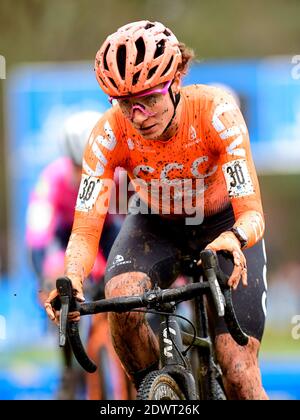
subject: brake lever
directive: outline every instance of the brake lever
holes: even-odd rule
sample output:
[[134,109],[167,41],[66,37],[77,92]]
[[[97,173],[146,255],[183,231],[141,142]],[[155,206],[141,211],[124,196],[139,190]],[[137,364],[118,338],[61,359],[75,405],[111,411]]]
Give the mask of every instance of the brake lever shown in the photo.
[[225,299],[222,292],[216,275],[214,269],[210,268],[205,270],[206,276],[209,283],[216,309],[219,317],[223,317],[225,314]]
[[[203,263],[205,271],[209,278],[209,274],[212,269],[215,281],[219,286],[219,290],[222,296],[223,300],[224,316],[228,329],[230,333],[234,339],[239,345],[244,346],[248,344],[249,338],[244,332],[241,328],[235,313],[232,301],[231,289],[228,285],[229,276],[224,273],[220,268],[218,263],[217,254],[210,250],[205,250],[200,253],[200,257],[203,256]],[[213,291],[213,297],[216,304],[216,298],[219,298]],[[219,311],[218,307],[217,305],[218,313]]]
[[72,283],[68,277],[62,277],[56,280],[56,285],[58,293],[58,299],[54,299],[51,305],[60,311],[59,338],[59,344],[61,348],[66,345],[66,337],[68,336],[71,347],[76,359],[79,363],[87,372],[92,373],[96,371],[97,367],[91,359],[87,355],[81,341],[79,333],[78,322],[70,321],[68,323],[68,312],[79,311],[80,306],[73,295]]
[[216,252],[209,250],[205,250],[200,253],[200,255],[205,252],[207,260],[206,261],[206,265],[204,264],[206,269],[213,268],[214,271],[216,275],[218,283],[223,293],[225,289],[230,289],[230,286],[228,286],[228,281],[230,277],[230,276],[223,272],[220,268],[218,261],[218,255],[221,255],[233,263],[234,263],[233,257],[232,254],[226,251],[220,251]]
[[59,333],[59,346],[64,347],[66,343],[67,331],[67,326],[68,314],[70,309],[71,303],[73,307],[74,305],[73,299],[74,300],[71,281],[66,277],[62,277],[56,280],[56,286],[60,299],[61,305],[60,310]]

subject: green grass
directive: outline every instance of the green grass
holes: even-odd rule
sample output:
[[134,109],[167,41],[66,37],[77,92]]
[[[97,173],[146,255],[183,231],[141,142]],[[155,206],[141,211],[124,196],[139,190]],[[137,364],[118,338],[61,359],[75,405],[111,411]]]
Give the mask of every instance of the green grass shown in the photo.
[[[12,367],[17,368],[25,364],[40,365],[50,365],[57,366],[60,362],[59,351],[57,351],[50,346],[49,348],[35,345],[19,349],[1,352],[0,365],[0,369],[8,369]],[[300,339],[296,340],[293,339],[289,330],[276,330],[271,328],[267,328],[263,337],[260,354],[260,356],[294,356],[300,356]]]
[[265,331],[262,342],[261,349],[261,355],[275,354],[278,355],[298,355],[300,359],[300,339],[296,340],[293,339],[290,331],[283,330],[273,330],[269,328]]
[[1,353],[0,369],[7,368],[13,365],[15,367],[19,366],[25,363],[35,364],[39,365],[44,364],[51,364],[56,365],[59,361],[59,354],[52,349],[47,349],[39,347],[33,346],[26,348],[7,351]]

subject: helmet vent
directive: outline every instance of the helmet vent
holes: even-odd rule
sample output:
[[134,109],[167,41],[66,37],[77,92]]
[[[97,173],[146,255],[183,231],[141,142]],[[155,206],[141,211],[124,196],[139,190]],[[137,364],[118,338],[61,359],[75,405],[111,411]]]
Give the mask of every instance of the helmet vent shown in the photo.
[[115,88],[118,88],[114,80],[112,79],[114,78],[109,77],[109,79],[112,84]]
[[107,54],[110,47],[110,44],[108,44],[105,50],[103,57],[103,61],[105,70],[109,70],[107,62]]
[[165,40],[161,39],[163,40],[161,40],[157,43],[156,50],[154,55],[154,59],[162,55],[163,55],[165,47]]
[[139,64],[144,61],[145,53],[145,45],[144,41],[142,37],[139,37],[135,43],[137,51],[137,55],[136,59],[135,66]]
[[132,85],[135,86],[137,84],[141,71],[139,71],[135,73],[132,80]]
[[98,76],[101,81],[101,82],[104,86],[105,84],[103,80],[100,76]]
[[123,80],[125,79],[125,75],[126,59],[126,44],[125,46],[124,44],[120,46],[117,51],[117,58],[118,68],[120,75]]
[[153,75],[156,71],[158,67],[159,66],[154,66],[154,67],[150,69],[148,73],[147,80],[149,80]]
[[151,28],[155,26],[155,25],[151,23],[147,23],[145,27],[146,30]]
[[172,56],[168,64],[162,73],[161,77],[162,76],[163,76],[167,73],[171,66],[174,58],[174,56]]

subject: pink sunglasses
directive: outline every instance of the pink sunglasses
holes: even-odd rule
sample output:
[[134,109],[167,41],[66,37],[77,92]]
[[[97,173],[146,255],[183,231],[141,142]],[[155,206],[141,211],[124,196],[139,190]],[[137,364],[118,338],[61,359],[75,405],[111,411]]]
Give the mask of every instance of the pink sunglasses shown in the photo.
[[118,96],[111,96],[110,95],[109,100],[111,104],[113,100],[124,100],[134,98],[132,99],[144,97],[150,95],[157,93],[164,95],[166,94],[172,82],[172,80],[169,81],[168,80],[162,88],[156,88],[148,90],[145,91],[138,94]]

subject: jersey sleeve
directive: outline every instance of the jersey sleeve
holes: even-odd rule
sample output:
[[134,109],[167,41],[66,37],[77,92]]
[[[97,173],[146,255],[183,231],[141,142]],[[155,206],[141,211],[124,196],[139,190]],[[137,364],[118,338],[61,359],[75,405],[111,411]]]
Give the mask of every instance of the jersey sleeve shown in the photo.
[[95,261],[105,218],[108,211],[111,194],[115,192],[115,188],[113,180],[115,168],[121,164],[122,151],[120,143],[118,141],[118,126],[115,120],[113,108],[104,114],[93,130],[89,139],[84,155],[82,165],[82,176],[76,204],[73,227],[66,252],[65,263],[65,274],[71,278],[78,277],[81,281],[88,276],[92,269]]
[[217,89],[212,102],[211,117],[211,127],[213,146],[218,154],[229,197],[233,207],[236,222],[234,226],[239,226],[244,230],[248,238],[248,247],[252,246],[262,238],[265,226],[258,179],[251,152],[249,136],[247,128],[244,119],[234,98],[221,89]]

